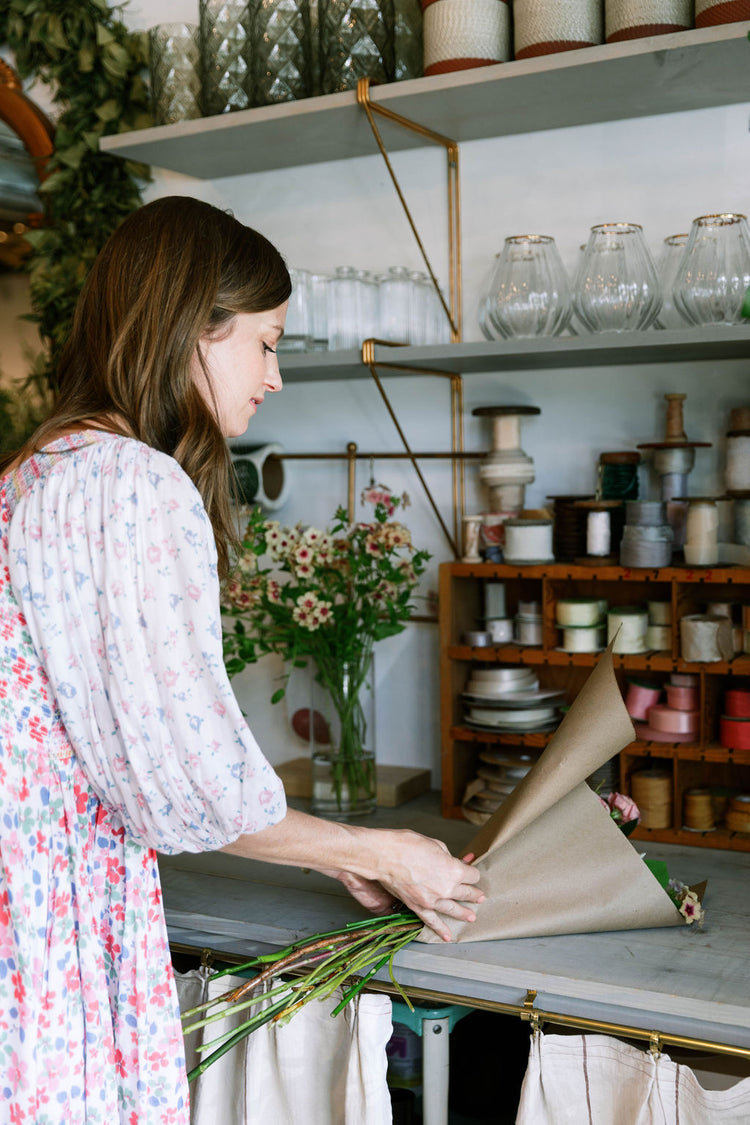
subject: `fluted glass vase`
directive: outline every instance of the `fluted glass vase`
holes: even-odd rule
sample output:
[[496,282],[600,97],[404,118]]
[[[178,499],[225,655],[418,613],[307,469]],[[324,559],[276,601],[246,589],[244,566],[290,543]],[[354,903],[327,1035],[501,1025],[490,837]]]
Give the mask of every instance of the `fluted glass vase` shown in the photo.
[[334,819],[363,816],[374,811],[376,802],[376,782],[374,728],[374,690],[372,653],[368,650],[355,662],[342,663],[317,661],[313,678],[310,729],[312,747],[312,811],[314,815]]

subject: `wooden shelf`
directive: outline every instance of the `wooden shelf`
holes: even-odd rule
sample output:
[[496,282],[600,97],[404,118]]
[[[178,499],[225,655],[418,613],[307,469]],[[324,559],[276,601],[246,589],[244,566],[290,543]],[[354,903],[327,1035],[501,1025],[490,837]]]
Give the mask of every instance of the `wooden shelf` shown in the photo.
[[[747,34],[750,23],[741,22],[567,52],[375,87],[372,100],[459,143],[492,137],[740,103],[748,100],[747,72],[750,58]],[[101,150],[205,180],[375,154],[377,150],[364,113],[357,105],[354,90],[105,137],[100,142]],[[414,134],[384,121],[381,126],[386,146],[392,151],[417,148],[427,143]]]

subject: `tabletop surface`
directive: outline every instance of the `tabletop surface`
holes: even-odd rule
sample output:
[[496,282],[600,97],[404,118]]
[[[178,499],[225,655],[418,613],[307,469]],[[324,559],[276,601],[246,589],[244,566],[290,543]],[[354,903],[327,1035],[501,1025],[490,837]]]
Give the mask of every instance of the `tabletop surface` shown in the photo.
[[[446,993],[472,1000],[522,1004],[529,988],[537,991],[536,1005],[539,1009],[750,1048],[750,854],[637,842],[638,850],[667,862],[670,874],[691,885],[707,878],[705,927],[684,927],[452,944],[412,943],[395,958],[396,977],[403,987]],[[166,918],[172,943],[247,956],[369,916],[337,882],[313,872],[255,862],[222,853],[194,855],[160,856]],[[443,840],[457,854],[475,832],[470,824],[441,818],[437,795],[432,793],[392,810],[381,809],[361,823],[376,827],[408,827]]]

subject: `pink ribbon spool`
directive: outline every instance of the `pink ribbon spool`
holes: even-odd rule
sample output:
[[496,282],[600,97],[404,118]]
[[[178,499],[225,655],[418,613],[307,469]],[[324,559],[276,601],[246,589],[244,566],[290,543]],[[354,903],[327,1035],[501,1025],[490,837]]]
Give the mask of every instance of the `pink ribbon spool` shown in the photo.
[[750,718],[750,691],[741,689],[731,689],[726,691],[725,696],[725,716],[735,718]]
[[681,711],[688,712],[697,711],[698,707],[698,691],[696,687],[689,687],[667,684],[666,689],[667,703],[668,707]]
[[661,688],[632,681],[630,680],[625,699],[626,709],[631,718],[644,721],[647,719],[649,708],[657,704],[661,696]]
[[686,687],[698,687],[699,679],[698,675],[691,673],[672,673],[669,681],[671,685]]
[[699,731],[700,714],[698,710],[687,711],[674,709],[663,704],[657,704],[649,708],[647,719],[648,726],[657,731],[680,738],[695,736]]
[[720,718],[719,727],[720,742],[725,748],[735,750],[750,750],[750,718],[738,718],[724,715]]

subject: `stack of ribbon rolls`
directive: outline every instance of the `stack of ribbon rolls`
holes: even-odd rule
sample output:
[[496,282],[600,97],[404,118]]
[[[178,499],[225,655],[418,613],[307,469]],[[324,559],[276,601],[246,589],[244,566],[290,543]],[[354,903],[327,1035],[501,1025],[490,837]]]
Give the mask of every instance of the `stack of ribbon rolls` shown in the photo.
[[721,745],[730,750],[750,750],[750,688],[731,688],[725,692],[723,712],[719,720],[719,738]]
[[672,822],[672,774],[668,770],[660,768],[646,768],[633,773],[630,781],[631,795],[638,807],[640,815],[639,821],[641,827],[655,829],[671,828]]
[[641,714],[645,711],[645,721],[636,720],[634,724],[639,740],[672,743],[696,741],[700,733],[700,687],[698,677],[690,674],[673,673],[664,686],[667,702],[645,703],[646,689],[642,689],[640,694]]
[[508,61],[511,57],[511,19],[509,3],[505,0],[422,0],[423,28],[424,74],[428,76]]
[[595,652],[600,651],[604,646],[607,604],[606,600],[582,597],[558,598],[555,609],[556,622],[562,634],[561,650],[572,653]]

